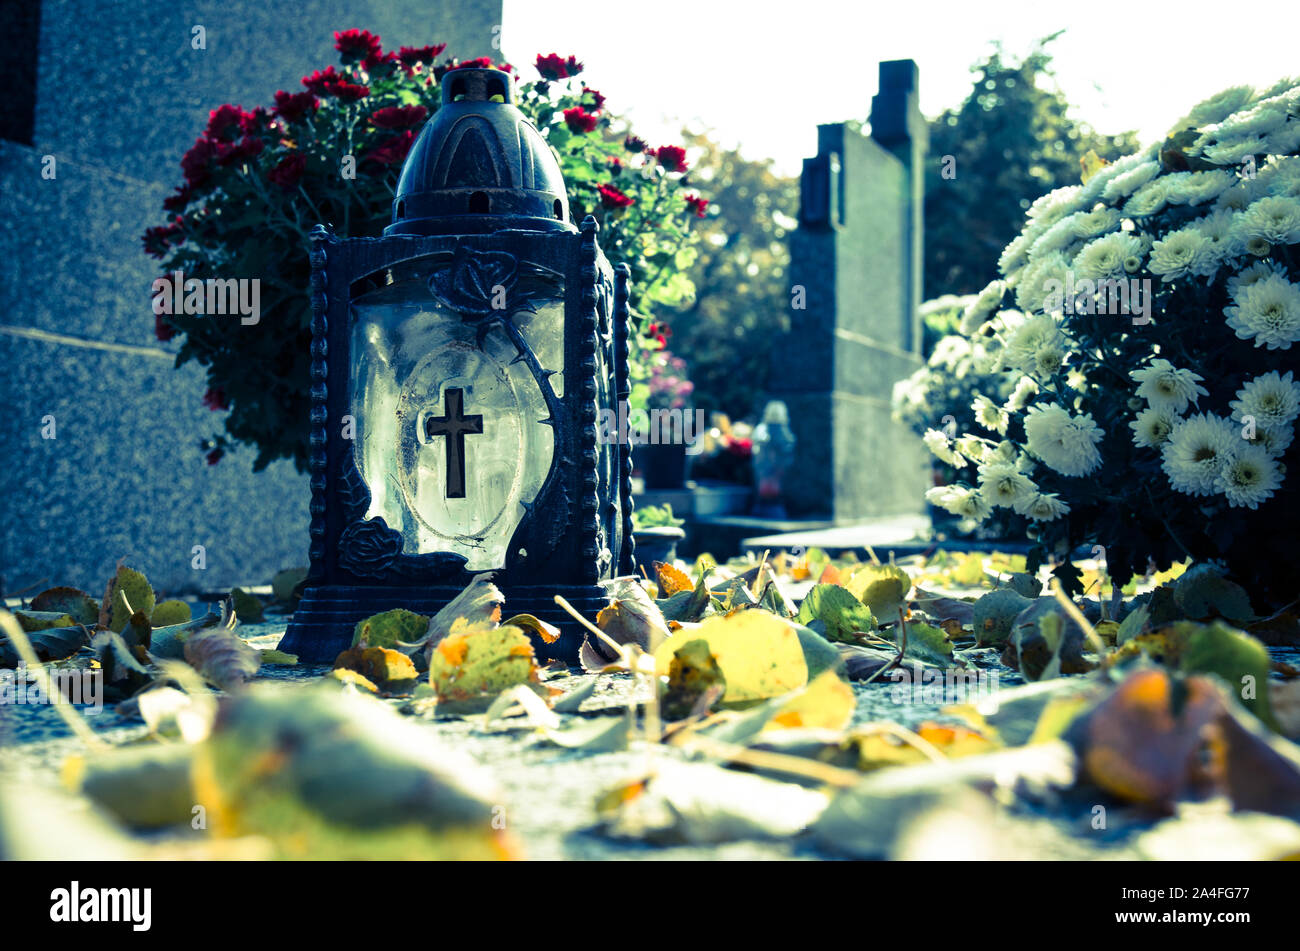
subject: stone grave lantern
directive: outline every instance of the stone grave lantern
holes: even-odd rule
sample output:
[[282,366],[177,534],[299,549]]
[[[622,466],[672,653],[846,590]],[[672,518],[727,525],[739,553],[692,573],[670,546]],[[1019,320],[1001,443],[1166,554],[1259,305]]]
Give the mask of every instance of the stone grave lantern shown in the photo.
[[611,267],[598,246],[595,219],[573,225],[558,159],[533,125],[513,105],[512,77],[497,69],[450,70],[442,79],[442,104],[419,135],[402,169],[390,224],[379,238],[339,239],[323,226],[312,234],[311,498],[310,576],[281,648],[309,662],[328,662],[349,645],[357,621],[398,606],[431,616],[480,573],[492,572],[506,599],[506,613],[526,612],[560,625],[566,634],[542,653],[574,660],[581,638],[552,600],[559,593],[588,616],[608,603],[599,582],[633,571],[629,448],[625,440],[601,439],[602,425],[628,396],[628,271]]

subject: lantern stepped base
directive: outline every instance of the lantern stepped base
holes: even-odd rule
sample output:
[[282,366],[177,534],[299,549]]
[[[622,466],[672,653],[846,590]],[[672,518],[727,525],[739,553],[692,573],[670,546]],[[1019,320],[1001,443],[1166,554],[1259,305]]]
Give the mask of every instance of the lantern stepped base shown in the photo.
[[[426,586],[420,587],[327,585],[306,589],[278,649],[298,656],[302,663],[332,663],[338,654],[350,646],[357,623],[375,614],[398,607],[431,617],[461,592],[461,587]],[[583,616],[594,621],[596,613],[610,603],[605,590],[597,586],[516,586],[501,588],[504,597],[503,620],[515,614],[531,614],[561,629],[561,637],[549,646],[530,633],[540,661],[559,660],[577,666],[579,649],[586,635],[581,626],[553,601],[556,594],[562,596]]]

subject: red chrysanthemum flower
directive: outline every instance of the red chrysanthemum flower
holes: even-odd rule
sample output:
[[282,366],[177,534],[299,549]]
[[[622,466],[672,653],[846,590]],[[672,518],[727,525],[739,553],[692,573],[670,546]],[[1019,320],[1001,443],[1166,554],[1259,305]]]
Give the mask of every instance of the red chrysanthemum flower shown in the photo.
[[696,217],[701,218],[705,217],[709,201],[695,194],[685,196],[685,200],[688,210],[693,211]]
[[349,102],[359,99],[369,94],[369,88],[363,85],[351,83],[346,76],[337,72],[331,65],[324,71],[319,70],[302,79],[302,84],[313,93],[322,96],[332,96]]
[[295,152],[281,159],[267,174],[267,180],[286,190],[290,190],[296,187],[301,179],[306,169],[306,158],[301,152]]
[[597,188],[603,207],[609,209],[620,209],[628,207],[634,203],[634,199],[612,185],[602,184]]
[[419,63],[432,63],[446,48],[446,44],[442,43],[420,47],[401,47],[398,53],[398,59],[404,66],[411,67]]
[[428,111],[422,104],[405,107],[387,107],[379,110],[372,114],[371,119],[372,124],[379,128],[394,129],[406,128],[417,125],[426,118]]
[[366,154],[365,159],[385,166],[399,164],[405,159],[414,141],[414,134],[411,130],[407,130],[390,138],[382,145]]
[[242,130],[244,122],[250,115],[238,106],[226,104],[210,112],[209,121],[205,131],[207,137],[216,140],[229,137],[227,133],[233,130],[236,134]]
[[623,171],[625,167],[624,162],[620,159],[616,157],[613,157],[608,160],[607,167],[610,172],[617,174]]
[[492,68],[492,62],[490,57],[480,57],[476,58],[457,62],[448,68],[452,70],[463,69],[487,69]]
[[245,112],[241,118],[240,129],[244,135],[248,135],[263,131],[268,126],[271,116],[264,107],[258,106],[251,112]]
[[264,149],[264,143],[259,137],[246,135],[236,144],[226,146],[219,149],[218,164],[225,166],[235,165],[255,157]]
[[335,66],[330,66],[323,70],[318,70],[309,75],[302,78],[301,84],[316,95],[327,95],[329,88],[346,81],[344,76],[336,71]]
[[626,151],[635,154],[645,152],[648,148],[648,144],[642,139],[634,135],[628,135],[624,141],[624,147]]
[[369,55],[362,61],[362,68],[368,73],[376,75],[386,75],[399,65],[398,55],[394,52]]
[[223,388],[218,386],[213,387],[209,387],[205,393],[202,400],[203,405],[213,411],[223,411],[229,408],[228,398]]
[[584,85],[582,91],[584,96],[591,96],[593,101],[593,108],[596,112],[602,109],[606,101],[606,97],[598,91]]
[[356,101],[370,94],[369,86],[343,82],[331,87],[329,93],[344,101]]
[[177,186],[174,194],[166,198],[162,203],[164,210],[176,212],[184,211],[188,206],[191,201],[193,196],[192,189],[188,186]]
[[563,110],[564,121],[570,130],[576,133],[588,133],[594,131],[598,125],[599,117],[580,106],[576,106]]
[[688,166],[685,149],[679,146],[661,146],[655,152],[656,159],[661,167],[670,172],[685,172]]
[[544,55],[539,54],[536,58],[535,65],[543,80],[552,81],[575,77],[583,70],[583,64],[578,62],[574,56],[569,56],[566,60],[555,53]]
[[310,91],[292,94],[282,90],[275,93],[275,110],[277,114],[289,122],[295,122],[303,118],[309,112],[319,108],[320,101],[314,93]]
[[181,166],[187,183],[192,187],[200,185],[207,181],[210,176],[210,165],[216,153],[215,144],[209,139],[200,137],[181,160]]
[[342,61],[346,64],[352,64],[372,56],[378,57],[382,50],[380,37],[365,30],[352,29],[342,32],[335,32],[335,47],[341,55]]

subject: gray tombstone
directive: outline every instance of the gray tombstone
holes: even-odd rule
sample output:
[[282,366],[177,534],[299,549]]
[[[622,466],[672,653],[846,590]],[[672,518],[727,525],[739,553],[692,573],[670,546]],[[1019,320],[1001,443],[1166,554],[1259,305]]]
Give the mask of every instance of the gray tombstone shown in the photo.
[[[201,405],[205,377],[199,367],[171,368],[177,344],[155,340],[150,288],[159,268],[140,248],[144,229],[164,222],[161,202],[182,179],[178,162],[204,128],[210,110],[226,102],[268,106],[275,90],[301,91],[300,77],[337,61],[332,32],[357,27],[378,33],[387,49],[446,41],[448,55],[501,57],[493,45],[501,20],[502,0],[389,0],[304,0],[291,6],[242,0],[193,5],[157,0],[120,4],[79,0],[48,0],[4,6],[0,22],[16,68],[0,126],[0,354],[0,404],[6,408],[0,430],[0,577],[10,591],[42,581],[86,587],[97,597],[120,556],[146,571],[155,585],[171,592],[202,591],[267,580],[280,568],[307,564],[308,479],[283,460],[256,475],[250,450],[206,467],[198,440],[221,429],[221,418]],[[206,570],[195,570],[195,545],[205,548]],[[191,43],[197,26],[203,27],[206,50]],[[54,158],[55,178],[42,177],[48,155]]]
[[926,125],[917,105],[917,67],[910,59],[880,63],[880,89],[872,103],[870,135],[853,122],[818,126],[818,155],[803,162],[799,227],[791,236],[791,333],[774,348],[768,388],[770,395],[787,403],[798,446],[797,459],[785,482],[787,506],[793,516],[829,517],[841,522],[923,512],[928,467],[923,448],[912,432],[891,420],[890,398],[893,384],[920,366],[921,327],[918,312],[922,284],[923,162],[927,147]]

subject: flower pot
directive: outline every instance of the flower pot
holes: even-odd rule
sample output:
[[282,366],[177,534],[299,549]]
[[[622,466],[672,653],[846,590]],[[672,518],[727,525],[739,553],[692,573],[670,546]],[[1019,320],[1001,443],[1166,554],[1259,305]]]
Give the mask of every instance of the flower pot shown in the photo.
[[676,546],[685,536],[684,530],[678,527],[664,526],[634,530],[635,557],[638,564],[651,567],[655,561],[669,563],[676,557]]
[[637,446],[633,458],[641,471],[646,489],[676,489],[684,487],[686,476],[686,447],[684,443],[660,443]]

